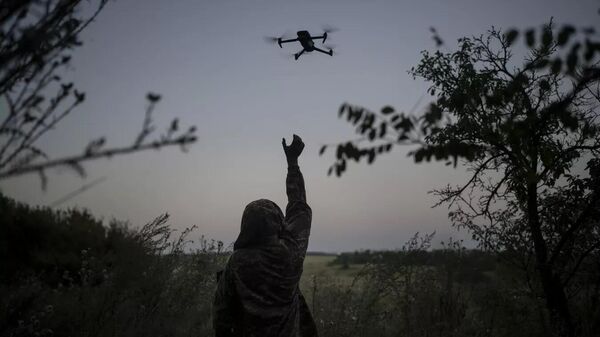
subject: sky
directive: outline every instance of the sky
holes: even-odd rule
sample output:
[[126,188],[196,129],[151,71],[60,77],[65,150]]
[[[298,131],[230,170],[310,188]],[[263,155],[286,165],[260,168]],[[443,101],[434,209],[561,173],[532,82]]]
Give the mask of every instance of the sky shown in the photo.
[[[280,138],[299,134],[307,145],[299,161],[306,183],[308,202],[314,212],[309,250],[335,252],[363,249],[398,249],[415,233],[436,233],[434,245],[449,238],[468,238],[468,234],[451,228],[446,207],[431,208],[437,199],[427,192],[449,184],[456,185],[467,180],[467,172],[437,163],[415,164],[406,154],[410,147],[397,147],[391,154],[379,157],[373,165],[352,165],[342,178],[328,177],[326,171],[333,162],[333,151],[318,157],[320,145],[354,139],[353,129],[336,115],[340,104],[347,102],[375,110],[390,104],[398,110],[422,112],[430,97],[423,95],[428,84],[414,79],[406,72],[418,63],[421,50],[436,50],[429,27],[435,27],[446,43],[444,48],[451,51],[460,37],[483,34],[488,28],[538,27],[553,17],[556,24],[598,25],[600,1],[590,0],[567,1],[461,0],[378,1],[373,0],[299,1],[113,0],[81,36],[85,44],[73,53],[73,65],[64,75],[87,93],[85,104],[40,142],[52,157],[80,153],[89,140],[106,135],[109,147],[131,144],[141,127],[146,104],[145,95],[150,91],[162,94],[153,123],[162,131],[177,116],[182,126],[196,125],[198,141],[184,154],[177,147],[86,163],[88,175],[84,180],[66,168],[49,172],[49,187],[43,192],[37,175],[22,176],[0,183],[1,191],[15,199],[35,205],[48,205],[97,178],[104,181],[63,204],[59,208],[85,207],[107,221],[116,218],[137,227],[168,211],[172,227],[179,230],[196,224],[196,234],[231,244],[238,235],[243,207],[253,199],[268,198],[285,208],[285,161]],[[265,42],[264,36],[294,35],[298,29],[320,35],[324,26],[336,27],[327,42],[336,46],[333,57],[317,53],[305,54],[296,62],[290,55],[300,50],[299,44],[287,44],[282,48]]]

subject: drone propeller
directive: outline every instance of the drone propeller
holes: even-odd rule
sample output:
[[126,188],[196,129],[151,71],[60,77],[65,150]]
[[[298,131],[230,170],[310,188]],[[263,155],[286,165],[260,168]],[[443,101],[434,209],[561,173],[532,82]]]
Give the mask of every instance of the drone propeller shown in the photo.
[[282,47],[282,42],[283,38],[281,37],[265,37],[265,40],[269,43],[274,43],[278,44],[281,49]]
[[267,43],[277,43],[280,38],[278,37],[269,36],[265,36],[264,39]]
[[278,43],[282,40],[290,39],[287,37],[291,35],[290,31],[286,31],[285,33],[280,36],[264,36],[264,40],[268,43],[273,44],[280,44]]
[[338,31],[339,29],[336,28],[328,25],[323,25],[322,28],[323,32],[324,30],[322,42],[324,44],[328,37],[328,33],[330,33]]
[[339,31],[339,29],[335,27],[328,25],[324,25],[323,24],[322,29],[325,33],[331,33]]

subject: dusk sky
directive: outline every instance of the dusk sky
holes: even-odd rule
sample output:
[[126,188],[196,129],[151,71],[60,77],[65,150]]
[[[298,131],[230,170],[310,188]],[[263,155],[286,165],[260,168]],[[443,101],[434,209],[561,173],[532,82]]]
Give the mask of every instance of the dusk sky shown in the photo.
[[[285,208],[285,158],[280,144],[283,136],[290,140],[294,132],[307,144],[299,163],[306,181],[308,201],[313,210],[313,226],[309,250],[334,252],[361,249],[397,249],[416,232],[438,232],[435,241],[467,237],[451,229],[445,207],[431,208],[437,199],[427,192],[437,187],[464,182],[468,174],[440,163],[416,164],[405,154],[411,148],[396,148],[390,155],[379,157],[373,165],[351,165],[342,179],[325,175],[334,155],[331,151],[319,158],[319,146],[355,138],[352,127],[336,117],[339,106],[346,102],[377,110],[386,104],[407,112],[417,103],[415,113],[421,113],[431,97],[423,96],[428,84],[414,79],[406,72],[418,63],[421,50],[436,50],[429,27],[435,27],[445,42],[444,51],[453,50],[459,37],[483,34],[492,25],[498,28],[538,27],[553,17],[555,22],[598,26],[600,1],[591,0],[565,1],[468,0],[372,1],[362,0],[318,1],[289,1],[113,0],[81,37],[85,45],[74,52],[73,67],[65,74],[87,93],[86,102],[41,142],[52,158],[80,152],[90,139],[107,135],[109,146],[131,144],[141,126],[149,90],[163,95],[156,111],[154,123],[161,132],[175,116],[183,126],[197,125],[198,142],[184,154],[176,147],[86,163],[88,178],[82,179],[68,169],[50,171],[47,191],[43,192],[38,177],[32,174],[0,183],[2,192],[18,200],[37,205],[49,205],[66,194],[98,178],[107,177],[103,182],[59,207],[84,207],[107,220],[114,218],[139,226],[168,211],[174,228],[198,225],[197,234],[231,243],[238,235],[242,210],[252,199],[269,198]],[[298,43],[284,45],[283,49],[265,42],[264,37],[305,30],[320,35],[325,24],[338,28],[326,41],[336,46],[333,57],[319,53],[305,54],[296,62],[290,55],[302,49]]]

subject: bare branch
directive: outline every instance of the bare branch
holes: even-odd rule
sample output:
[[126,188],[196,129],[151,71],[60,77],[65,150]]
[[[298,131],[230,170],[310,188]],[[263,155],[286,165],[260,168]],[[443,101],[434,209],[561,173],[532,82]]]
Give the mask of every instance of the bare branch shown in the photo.
[[172,140],[164,141],[157,141],[137,146],[131,146],[104,150],[89,154],[76,155],[43,162],[42,163],[29,165],[12,168],[4,172],[0,172],[0,180],[28,173],[45,171],[50,168],[61,166],[72,166],[84,162],[101,158],[103,157],[108,158],[119,155],[128,154],[135,152],[153,149],[156,150],[163,147],[176,145],[183,146],[190,144],[196,141],[196,137],[192,135],[186,135]]

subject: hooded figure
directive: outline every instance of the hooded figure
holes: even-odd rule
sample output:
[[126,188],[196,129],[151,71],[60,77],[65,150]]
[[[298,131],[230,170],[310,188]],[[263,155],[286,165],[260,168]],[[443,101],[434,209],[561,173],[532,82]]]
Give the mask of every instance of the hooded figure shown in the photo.
[[286,189],[288,200],[285,217],[281,210],[274,202],[264,199],[254,201],[247,205],[243,213],[240,233],[234,245],[234,250],[219,280],[213,307],[213,325],[217,337],[230,336],[280,337],[297,336],[307,337],[317,336],[316,326],[298,286],[302,272],[310,231],[312,213],[307,203],[303,178],[296,161],[304,145],[299,137],[295,135],[291,146],[283,144],[288,162],[288,172],[286,182]]

